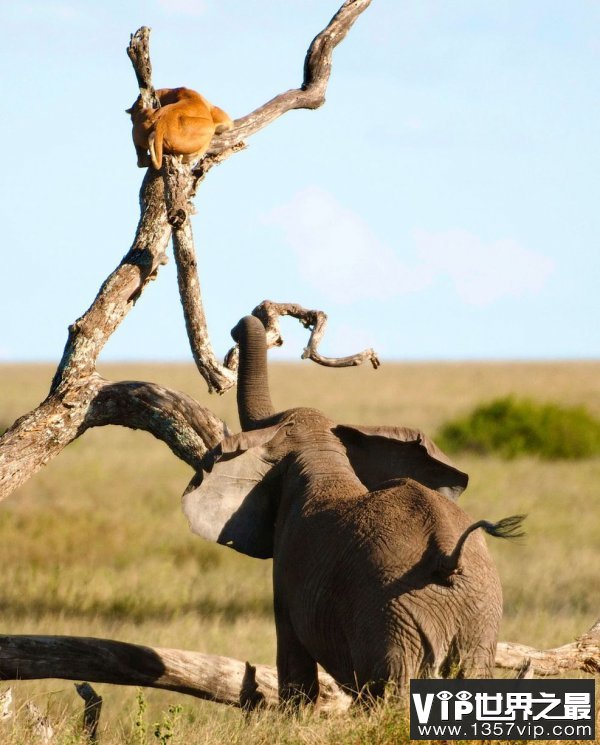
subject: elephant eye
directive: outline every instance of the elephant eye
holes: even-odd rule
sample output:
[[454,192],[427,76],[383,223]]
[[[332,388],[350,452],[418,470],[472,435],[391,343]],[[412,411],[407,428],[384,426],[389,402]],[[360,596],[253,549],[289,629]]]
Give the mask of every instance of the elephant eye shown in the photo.
[[456,698],[462,701],[464,701],[468,700],[472,698],[472,694],[468,691],[462,690],[464,691],[460,691],[456,694]]
[[437,695],[437,697],[441,700],[446,701],[452,698],[452,693],[448,691],[440,691]]

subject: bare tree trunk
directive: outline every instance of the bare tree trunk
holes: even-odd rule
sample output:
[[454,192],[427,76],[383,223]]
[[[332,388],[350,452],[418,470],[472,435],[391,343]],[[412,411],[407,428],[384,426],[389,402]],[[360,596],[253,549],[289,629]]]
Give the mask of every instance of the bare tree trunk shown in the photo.
[[170,235],[170,228],[166,220],[162,179],[155,173],[148,172],[143,181],[140,196],[141,215],[133,245],[119,265],[105,281],[91,307],[70,326],[67,342],[48,396],[40,406],[16,421],[0,440],[0,500],[8,495],[50,460],[61,452],[64,447],[81,434],[84,421],[88,418],[88,426],[94,426],[88,416],[89,407],[105,383],[95,371],[97,358],[108,339],[131,309],[147,283],[156,276],[159,268],[166,260],[165,251]]

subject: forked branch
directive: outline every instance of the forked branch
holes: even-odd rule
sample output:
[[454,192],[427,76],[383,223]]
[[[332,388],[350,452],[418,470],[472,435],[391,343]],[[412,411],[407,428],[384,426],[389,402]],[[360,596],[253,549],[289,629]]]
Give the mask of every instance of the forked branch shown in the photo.
[[[195,194],[198,186],[211,168],[245,147],[245,138],[254,134],[288,111],[300,108],[315,109],[323,104],[331,70],[333,50],[344,38],[358,17],[369,5],[372,0],[346,0],[326,28],[317,35],[309,47],[304,63],[304,79],[301,87],[284,92],[246,116],[235,121],[233,129],[221,135],[215,135],[207,154],[195,168],[178,162],[170,157],[166,157],[162,170],[165,181],[165,192],[168,220],[173,229],[173,242],[180,295],[189,342],[197,368],[207,383],[209,391],[225,392],[235,384],[235,376],[230,369],[236,358],[228,355],[224,366],[218,363],[211,344],[201,297],[201,288],[189,215],[193,213],[191,199]],[[149,43],[149,30],[144,27],[134,34],[128,51],[143,97],[147,89],[152,91]],[[311,323],[313,333],[304,356],[320,364],[333,367],[361,364],[366,359],[370,359],[376,368],[378,363],[372,349],[363,354],[337,360],[321,356],[315,349],[323,333],[326,317],[322,314]]]
[[272,345],[278,346],[283,344],[278,321],[279,317],[289,315],[299,320],[304,327],[311,330],[309,341],[302,355],[302,359],[309,359],[321,365],[331,367],[340,367],[357,366],[368,360],[376,370],[380,363],[375,351],[371,348],[350,356],[339,358],[323,357],[317,350],[325,332],[327,316],[322,310],[308,310],[296,304],[287,303],[274,303],[267,300],[253,310],[253,314],[261,319],[267,330],[268,338],[272,339]]
[[[367,349],[353,355],[339,358],[325,357],[318,352],[317,347],[321,341],[324,334],[327,321],[327,316],[323,311],[306,309],[296,303],[277,303],[266,300],[254,308],[252,314],[261,320],[266,330],[267,344],[268,348],[282,346],[284,342],[280,329],[279,318],[283,316],[290,316],[296,318],[303,326],[311,331],[308,343],[302,354],[301,359],[310,359],[320,365],[337,368],[355,366],[359,365],[369,360],[375,369],[379,368],[380,363],[376,353],[372,348]],[[226,355],[226,366],[237,371],[239,354],[238,346],[233,346]]]

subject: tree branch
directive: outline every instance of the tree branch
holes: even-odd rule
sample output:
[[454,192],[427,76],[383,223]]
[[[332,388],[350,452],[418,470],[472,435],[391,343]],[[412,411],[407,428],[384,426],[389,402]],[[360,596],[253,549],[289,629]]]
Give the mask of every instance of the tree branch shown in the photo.
[[317,350],[317,346],[321,341],[324,334],[328,316],[323,311],[315,310],[308,310],[296,304],[288,303],[276,303],[265,300],[252,312],[263,321],[267,330],[267,335],[273,339],[273,345],[280,346],[283,342],[278,321],[278,317],[288,315],[300,320],[304,327],[311,329],[311,333],[308,344],[302,355],[302,359],[309,359],[321,365],[335,368],[360,365],[368,359],[376,370],[381,365],[374,350],[370,348],[356,354],[341,358],[331,358],[322,356]]
[[119,425],[134,429],[145,430],[166,443],[175,455],[196,470],[200,469],[202,458],[206,451],[216,446],[228,432],[226,425],[208,409],[186,394],[152,383],[136,381],[113,383],[106,381],[89,407],[83,425],[85,429],[109,425]]
[[202,178],[209,169],[234,153],[244,139],[261,130],[276,119],[291,110],[300,108],[315,109],[323,105],[331,71],[333,50],[345,37],[359,16],[370,4],[372,0],[346,0],[325,28],[313,40],[307,52],[304,63],[304,79],[300,88],[292,89],[278,95],[249,114],[235,121],[233,129],[213,138],[207,155],[201,162],[197,169],[197,178]]
[[194,211],[190,200],[194,185],[190,167],[171,157],[166,157],[163,169],[165,184],[165,195],[168,218],[173,228],[173,246],[177,272],[179,290],[189,342],[196,366],[208,385],[209,392],[215,391],[222,393],[235,385],[237,375],[218,362],[210,341],[202,300],[191,222],[187,217]]
[[18,420],[0,439],[0,500],[4,498],[46,463],[61,452],[64,447],[92,427],[114,424],[147,431],[166,443],[175,455],[197,470],[205,452],[216,445],[228,433],[225,424],[210,411],[185,394],[151,383],[132,381],[113,383],[94,373],[66,391],[64,397],[52,394],[36,409]]
[[155,90],[152,83],[152,68],[149,53],[149,39],[151,28],[143,26],[130,36],[130,42],[127,48],[127,53],[133,65],[141,96],[145,107],[160,108],[160,103],[155,94]]
[[49,393],[61,395],[64,391],[94,372],[97,359],[104,345],[132,308],[149,281],[155,279],[160,266],[167,262],[166,249],[170,236],[170,229],[166,217],[163,182],[157,173],[149,170],[142,183],[140,194],[140,206],[141,214],[133,244],[118,266],[103,283],[94,301],[88,310],[70,326],[66,345]]
[[91,743],[96,743],[98,739],[97,733],[103,700],[88,682],[74,684],[78,695],[84,700],[83,730],[87,735],[87,737]]
[[[327,316],[323,311],[306,309],[296,303],[277,303],[266,300],[253,309],[252,314],[260,319],[265,327],[268,348],[278,347],[284,344],[279,324],[279,317],[284,316],[292,316],[301,322],[304,327],[311,330],[309,341],[301,356],[302,359],[309,359],[323,366],[339,368],[359,365],[369,360],[375,370],[380,366],[380,362],[375,351],[371,348],[350,356],[339,358],[324,357],[317,350],[317,346],[321,341],[324,334],[327,321]],[[225,358],[225,363],[231,370],[237,370],[239,353],[237,345],[230,349]]]

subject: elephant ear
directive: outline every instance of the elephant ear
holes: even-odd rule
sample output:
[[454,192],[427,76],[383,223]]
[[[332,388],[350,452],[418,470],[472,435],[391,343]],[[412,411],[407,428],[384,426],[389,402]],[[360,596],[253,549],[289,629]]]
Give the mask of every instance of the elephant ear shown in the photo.
[[371,491],[376,490],[384,481],[400,478],[410,478],[455,500],[467,488],[468,476],[454,466],[450,459],[436,446],[434,442],[418,430],[403,427],[338,425],[333,431],[343,443],[346,448],[349,459],[358,478]]
[[276,505],[268,480],[274,463],[267,458],[266,445],[281,428],[282,424],[270,427],[242,433],[225,438],[212,453],[212,466],[208,465],[201,475],[201,484],[197,486],[198,476],[192,481],[191,488],[183,497],[183,509],[192,531],[203,538],[227,546],[247,555],[258,558],[271,558],[273,554],[273,535],[276,512]]

